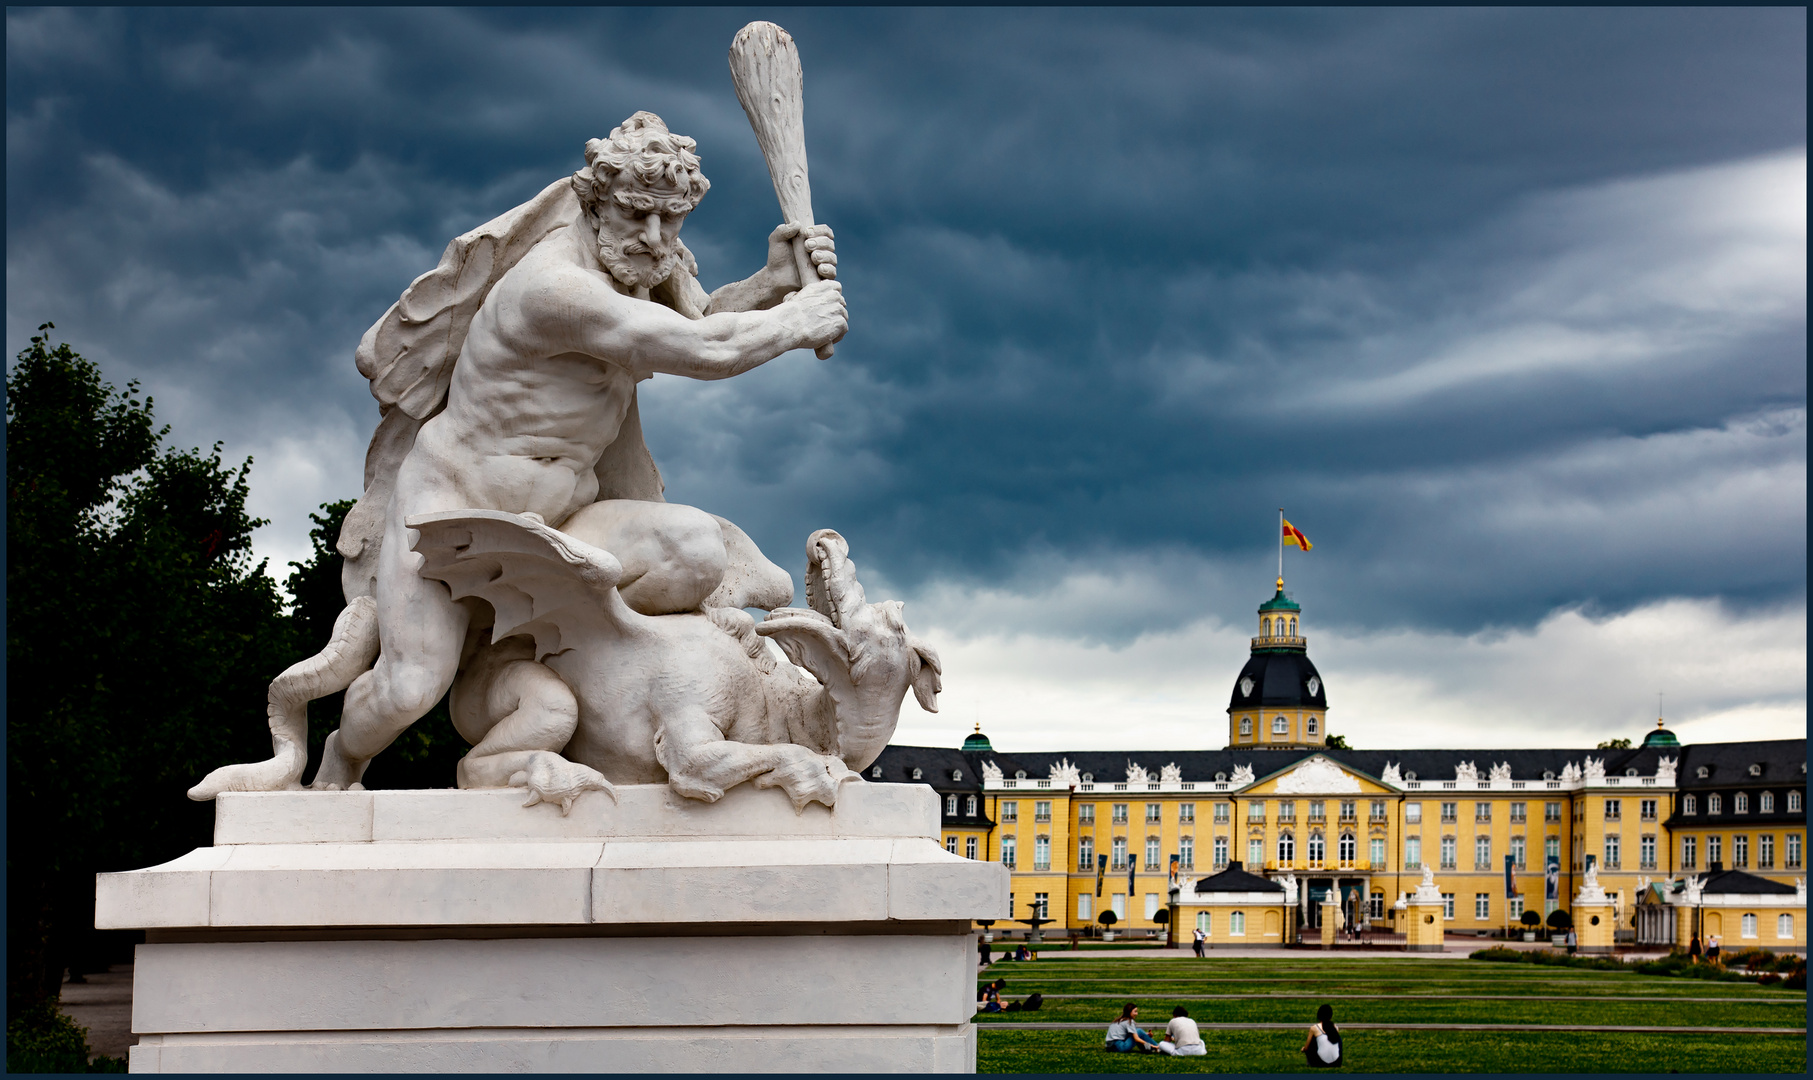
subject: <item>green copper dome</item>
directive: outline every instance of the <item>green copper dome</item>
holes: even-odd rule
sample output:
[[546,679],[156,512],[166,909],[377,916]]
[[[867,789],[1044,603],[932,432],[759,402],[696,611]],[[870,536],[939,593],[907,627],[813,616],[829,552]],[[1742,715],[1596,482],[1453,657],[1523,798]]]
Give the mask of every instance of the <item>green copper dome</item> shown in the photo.
[[1655,747],[1670,748],[1676,748],[1680,745],[1674,734],[1663,727],[1663,721],[1658,719],[1657,729],[1648,734],[1641,745],[1645,748]]
[[966,738],[962,746],[962,752],[992,752],[992,746],[987,736],[980,731],[979,722],[974,732]]
[[1263,614],[1275,611],[1301,612],[1300,605],[1286,597],[1283,591],[1282,579],[1280,579],[1277,586],[1277,591],[1274,597],[1261,605],[1258,609],[1259,614]]

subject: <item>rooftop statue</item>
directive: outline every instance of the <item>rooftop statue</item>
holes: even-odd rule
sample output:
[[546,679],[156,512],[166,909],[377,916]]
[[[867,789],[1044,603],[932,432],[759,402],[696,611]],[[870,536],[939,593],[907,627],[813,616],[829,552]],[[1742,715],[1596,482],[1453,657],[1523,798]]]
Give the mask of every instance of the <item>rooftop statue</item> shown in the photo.
[[[454,725],[473,747],[453,777],[461,787],[521,786],[566,810],[579,793],[620,783],[669,783],[684,796],[712,801],[743,780],[784,788],[797,806],[834,797],[889,741],[907,688],[930,710],[940,687],[937,655],[907,632],[898,603],[868,604],[842,536],[820,529],[808,539],[807,608],[790,608],[794,581],[729,520],[664,500],[662,480],[642,437],[636,386],[659,372],[708,381],[736,376],[797,348],[827,350],[848,328],[832,231],[798,212],[769,234],[766,266],[707,295],[679,230],[709,188],[692,139],[673,133],[654,113],[638,112],[586,147],[584,165],[528,202],[452,241],[437,268],[417,279],[362,340],[355,358],[382,410],[366,461],[364,494],[347,518],[339,542],[347,603],[326,649],[271,684],[272,759],[217,769],[189,793],[204,801],[223,791],[296,789],[306,765],[306,702],[345,688],[345,707],[311,788],[357,788],[369,762],[451,690]],[[778,188],[804,185],[804,159],[772,168]],[[770,612],[759,625],[743,609]]]

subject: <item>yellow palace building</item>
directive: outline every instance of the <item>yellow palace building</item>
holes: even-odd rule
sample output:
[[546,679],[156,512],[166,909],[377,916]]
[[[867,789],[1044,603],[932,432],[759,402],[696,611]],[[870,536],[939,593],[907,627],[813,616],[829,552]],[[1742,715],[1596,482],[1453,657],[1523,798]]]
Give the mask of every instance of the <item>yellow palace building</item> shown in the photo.
[[1517,922],[1524,911],[1573,910],[1591,865],[1621,941],[1672,944],[1717,923],[1726,948],[1805,949],[1805,739],[1682,745],[1662,724],[1629,749],[1353,750],[1327,747],[1328,690],[1308,655],[1299,605],[1285,595],[1281,578],[1275,595],[1261,606],[1250,658],[1233,682],[1225,747],[1219,750],[1019,752],[997,750],[979,729],[958,748],[889,746],[866,774],[873,780],[927,783],[942,795],[945,847],[965,857],[1000,861],[1012,870],[1013,920],[992,926],[996,935],[1030,933],[1029,917],[1048,919],[1044,935],[1099,932],[1102,911],[1113,910],[1120,936],[1161,936],[1174,910],[1180,939],[1201,926],[1215,945],[1283,944],[1317,936],[1326,910],[1399,933],[1403,901],[1433,872],[1447,935],[1489,935]]

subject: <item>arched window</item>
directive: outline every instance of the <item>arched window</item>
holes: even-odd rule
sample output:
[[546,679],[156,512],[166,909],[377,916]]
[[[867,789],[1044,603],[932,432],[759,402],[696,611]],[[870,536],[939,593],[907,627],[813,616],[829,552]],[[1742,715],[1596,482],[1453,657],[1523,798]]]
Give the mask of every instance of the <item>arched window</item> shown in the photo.
[[1295,853],[1295,843],[1292,835],[1287,832],[1280,835],[1277,842],[1277,860],[1282,865],[1287,865],[1294,861]]
[[1240,735],[1250,737],[1252,734],[1252,719],[1249,717],[1241,717],[1239,731]]
[[916,780],[922,779],[922,770],[919,768],[915,768],[911,770],[911,779]]
[[1294,617],[1289,620],[1288,636],[1296,636],[1297,625],[1297,621]]
[[872,766],[871,773],[871,778],[879,780],[882,776],[882,768],[879,764]]
[[945,812],[947,816],[956,816],[958,811],[958,795],[952,794],[947,796],[946,801],[946,808]]
[[1306,719],[1306,734],[1310,736],[1315,736],[1318,732],[1318,725],[1317,718],[1312,715]]
[[978,805],[978,798],[974,795],[969,795],[966,800],[966,814],[969,816],[976,816]]
[[1707,804],[1709,814],[1719,814],[1722,810],[1722,797],[1716,793],[1708,796]]
[[1794,935],[1793,915],[1789,914],[1781,914],[1778,916],[1777,933],[1778,939],[1791,939]]
[[1357,844],[1354,835],[1349,832],[1343,832],[1340,837],[1338,843],[1338,851],[1339,859],[1342,864],[1350,864],[1357,858]]
[[1273,734],[1278,735],[1288,735],[1289,731],[1289,722],[1285,716],[1275,716],[1272,727]]
[[1789,791],[1787,798],[1787,809],[1789,813],[1800,812],[1802,804],[1801,792],[1797,791]]
[[1762,792],[1759,797],[1759,812],[1764,813],[1770,813],[1774,812],[1774,796],[1772,792]]
[[1307,853],[1308,861],[1313,865],[1319,865],[1324,861],[1325,853],[1325,843],[1322,835],[1318,833],[1311,835],[1307,843]]
[[1744,792],[1739,792],[1734,797],[1734,812],[1740,814],[1749,813],[1749,805],[1748,794]]
[[1270,617],[1262,618],[1262,635],[1267,637],[1272,636],[1272,621]]
[[1684,796],[1682,804],[1682,813],[1685,815],[1697,815],[1697,796],[1690,794]]

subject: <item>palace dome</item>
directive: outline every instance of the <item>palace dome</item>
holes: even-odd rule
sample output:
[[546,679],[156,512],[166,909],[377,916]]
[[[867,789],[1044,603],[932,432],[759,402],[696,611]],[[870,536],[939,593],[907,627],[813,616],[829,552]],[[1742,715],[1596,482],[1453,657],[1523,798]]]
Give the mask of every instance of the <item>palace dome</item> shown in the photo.
[[1326,689],[1316,668],[1303,651],[1255,651],[1241,671],[1233,688],[1229,710],[1283,708],[1327,710]]

